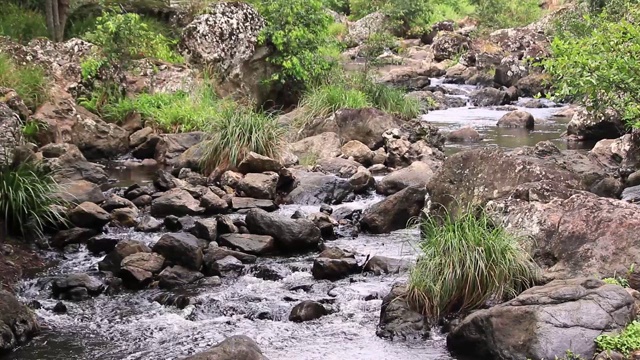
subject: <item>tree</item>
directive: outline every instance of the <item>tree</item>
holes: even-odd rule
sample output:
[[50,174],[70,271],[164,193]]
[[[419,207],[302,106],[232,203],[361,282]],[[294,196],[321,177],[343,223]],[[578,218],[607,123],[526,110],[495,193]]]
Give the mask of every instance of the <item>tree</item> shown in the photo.
[[64,40],[64,33],[66,22],[70,12],[70,0],[45,0],[45,8],[47,24],[47,27],[49,31],[50,37],[53,41],[60,42]]

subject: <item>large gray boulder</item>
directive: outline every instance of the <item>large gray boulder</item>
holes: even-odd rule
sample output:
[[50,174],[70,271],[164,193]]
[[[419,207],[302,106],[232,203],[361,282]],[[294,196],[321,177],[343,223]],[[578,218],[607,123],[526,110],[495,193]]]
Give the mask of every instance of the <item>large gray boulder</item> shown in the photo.
[[24,344],[40,331],[40,329],[35,314],[26,306],[19,302],[17,298],[12,294],[4,290],[0,290],[0,354],[11,352],[16,347]]
[[313,163],[319,159],[332,158],[339,156],[341,152],[340,148],[341,144],[339,136],[333,132],[324,132],[319,134],[307,137],[289,145],[289,151],[298,158],[303,165],[315,165]]
[[203,254],[201,244],[195,236],[187,233],[170,233],[163,235],[153,247],[153,251],[162,255],[167,261],[169,263],[183,266],[190,269],[198,271],[202,268],[203,262]]
[[386,195],[392,195],[410,186],[418,186],[425,187],[435,173],[429,165],[420,161],[416,161],[406,168],[396,171],[382,178],[376,185],[377,192]]
[[219,343],[209,350],[200,353],[183,359],[184,360],[268,360],[262,353],[259,347],[253,340],[246,336],[242,335],[234,335]]
[[375,204],[364,212],[361,222],[362,229],[371,233],[387,233],[396,230],[406,228],[409,220],[414,217],[420,215],[425,203],[426,189],[422,186],[410,186],[399,192],[386,198],[380,202]]
[[265,173],[250,173],[245,175],[238,183],[237,190],[241,191],[248,197],[259,199],[275,199],[276,191],[279,177],[277,173],[271,172],[267,172]]
[[362,18],[349,26],[349,31],[346,40],[347,44],[353,47],[363,44],[371,35],[383,32],[387,26],[388,18],[383,13],[378,11],[370,14]]
[[151,207],[151,215],[157,217],[162,217],[170,215],[181,216],[198,214],[203,212],[204,208],[200,207],[200,202],[194,198],[187,190],[177,189],[172,189],[166,192],[161,196],[153,200]]
[[389,293],[384,297],[381,309],[379,322],[376,333],[380,337],[392,339],[396,338],[405,339],[423,339],[429,336],[430,324],[424,316],[411,309],[405,298],[407,287],[405,283],[395,283]]
[[333,175],[328,175],[315,172],[295,172],[296,179],[295,188],[284,198],[284,202],[290,204],[294,203],[296,204],[317,205],[322,203],[331,204],[339,204],[353,196],[353,188],[348,179],[344,179]]
[[601,115],[590,114],[587,110],[580,108],[573,116],[567,127],[567,134],[577,140],[586,141],[595,141],[605,139],[612,139],[617,138],[625,134],[626,130],[625,126],[620,117],[612,111],[607,112]]
[[252,234],[268,235],[274,238],[277,247],[280,251],[287,252],[293,252],[315,250],[321,241],[321,233],[319,229],[312,221],[305,219],[291,219],[275,214],[271,214],[259,209],[253,209],[248,212],[245,220],[247,227]]
[[569,280],[556,280],[544,286],[531,288],[512,300],[489,309],[477,311],[464,319],[447,337],[447,347],[459,358],[471,358],[481,360],[490,360],[553,359],[563,357],[568,349],[583,359],[592,359],[596,353],[595,338],[601,334],[620,330],[635,318],[636,314],[634,298],[622,287],[608,284],[593,278],[578,278]]

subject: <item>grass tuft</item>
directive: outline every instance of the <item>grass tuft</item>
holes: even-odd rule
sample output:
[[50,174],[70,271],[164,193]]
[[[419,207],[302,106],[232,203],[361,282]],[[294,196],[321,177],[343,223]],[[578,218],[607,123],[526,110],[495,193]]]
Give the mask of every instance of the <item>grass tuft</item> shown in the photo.
[[519,292],[532,285],[538,275],[537,268],[528,254],[519,244],[517,239],[507,233],[503,227],[494,225],[484,211],[477,214],[472,211],[468,211],[454,220],[448,215],[441,219],[430,217],[421,222],[422,239],[419,245],[422,253],[410,274],[408,294],[408,300],[416,309],[434,321],[448,314],[467,311],[481,307],[489,300],[516,296]]
[[0,87],[5,87],[14,89],[24,102],[26,106],[33,110],[47,100],[48,96],[47,88],[48,80],[43,69],[35,65],[28,65],[18,66],[7,54],[0,54]]
[[23,163],[16,166],[6,164],[0,166],[0,217],[9,233],[24,236],[34,236],[41,237],[46,225],[62,222],[63,220],[60,214],[52,209],[54,205],[59,205],[61,201],[54,197],[59,188],[51,173],[39,164],[33,163]]

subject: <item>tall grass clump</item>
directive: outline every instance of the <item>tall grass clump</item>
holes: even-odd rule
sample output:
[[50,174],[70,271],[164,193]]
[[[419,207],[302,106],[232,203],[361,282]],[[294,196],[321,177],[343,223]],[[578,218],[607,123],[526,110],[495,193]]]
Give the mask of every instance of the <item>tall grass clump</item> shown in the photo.
[[400,89],[389,86],[381,83],[377,83],[366,76],[361,76],[357,86],[378,109],[405,119],[411,119],[417,117],[421,111],[421,105],[419,100],[415,98],[405,96],[405,92]]
[[37,37],[47,37],[49,33],[47,29],[45,17],[43,13],[11,2],[2,5],[2,9],[0,12],[0,36],[7,36],[19,42],[25,43]]
[[510,28],[524,26],[536,21],[544,14],[540,6],[538,0],[471,0],[472,4],[476,7],[473,15],[479,22],[482,27],[488,29],[493,29]]
[[306,117],[310,120],[320,117],[325,117],[338,110],[344,108],[357,109],[369,107],[373,105],[364,93],[359,90],[351,88],[347,85],[343,83],[337,83],[335,84],[328,84],[315,87],[309,90],[304,96],[300,104],[305,110]]
[[442,218],[429,217],[422,221],[421,226],[422,239],[419,245],[422,253],[410,274],[408,294],[408,301],[419,311],[433,320],[448,314],[467,311],[481,307],[489,300],[516,296],[519,292],[532,285],[537,276],[537,269],[528,253],[519,245],[518,240],[506,232],[504,228],[494,224],[484,212],[476,213],[469,210],[455,219],[448,215]]
[[250,108],[232,103],[228,103],[220,108],[219,118],[210,125],[208,138],[204,145],[202,161],[202,166],[205,171],[209,172],[231,168],[237,166],[250,151],[269,157],[278,158],[284,135],[284,130],[277,122],[277,118],[271,114],[256,112]]
[[26,65],[18,66],[7,54],[0,54],[0,87],[5,87],[14,89],[29,108],[33,109],[45,102],[48,97],[47,88],[48,80],[43,69],[35,65]]
[[0,219],[4,223],[5,229],[8,233],[23,236],[42,236],[43,230],[47,224],[54,224],[63,221],[61,215],[53,210],[53,205],[60,205],[60,200],[54,196],[59,189],[51,173],[39,164],[26,162],[18,165],[6,164],[0,165]]

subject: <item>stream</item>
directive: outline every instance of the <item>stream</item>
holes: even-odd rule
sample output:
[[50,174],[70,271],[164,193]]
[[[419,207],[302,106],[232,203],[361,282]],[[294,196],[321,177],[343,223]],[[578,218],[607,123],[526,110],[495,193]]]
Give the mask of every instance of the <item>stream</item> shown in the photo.
[[[43,305],[36,312],[44,328],[42,334],[5,358],[14,360],[79,359],[119,360],[152,359],[163,360],[178,359],[207,349],[231,335],[240,334],[248,335],[258,343],[266,357],[272,360],[414,359],[435,360],[452,359],[446,350],[444,336],[435,332],[430,340],[415,342],[390,341],[379,338],[375,334],[382,300],[395,282],[406,279],[407,274],[380,276],[362,274],[334,282],[313,280],[310,270],[316,254],[294,257],[263,257],[254,265],[246,265],[245,270],[236,277],[223,277],[220,284],[196,285],[173,291],[191,298],[191,304],[183,309],[162,305],[152,300],[164,290],[151,289],[109,296],[103,295],[80,303],[66,302],[68,313],[59,315],[50,310],[58,301],[50,298],[50,281],[58,275],[76,272],[97,273],[97,264],[102,258],[91,254],[82,246],[77,253],[49,253],[52,259],[60,260],[57,265],[38,277],[21,283],[18,294],[25,302],[36,300]],[[496,128],[495,123],[506,111],[483,108],[464,107],[431,112],[421,118],[446,130],[467,126],[475,127],[485,139],[481,143],[446,145],[447,155],[471,147],[497,146],[511,148],[550,140],[565,150],[568,144],[559,137],[566,128],[567,119],[552,117],[561,107],[526,109],[538,120],[535,131]],[[417,230],[410,229],[383,235],[361,234],[357,237],[345,236],[326,244],[357,252],[360,263],[370,254],[412,260],[416,257]],[[298,324],[288,321],[289,311],[301,300],[316,300],[332,308],[336,312],[313,321]],[[152,173],[143,169],[133,170],[111,165],[110,174],[118,180],[117,186],[148,182]],[[142,241],[151,245],[159,239],[162,233],[149,234],[108,228],[108,236]],[[333,208],[365,209],[383,198],[379,195],[372,194]],[[280,208],[279,213],[289,217],[296,209],[308,213],[319,211],[317,206],[288,205]],[[256,271],[266,267],[282,275],[282,280],[272,281],[256,277]],[[457,86],[468,92],[473,87]]]

